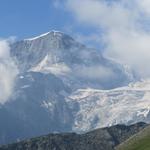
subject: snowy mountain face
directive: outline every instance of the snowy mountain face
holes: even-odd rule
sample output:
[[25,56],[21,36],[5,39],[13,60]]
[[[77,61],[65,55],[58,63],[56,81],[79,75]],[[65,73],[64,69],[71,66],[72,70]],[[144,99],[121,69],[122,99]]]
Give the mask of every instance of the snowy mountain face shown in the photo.
[[150,122],[150,116],[149,109],[150,104],[149,95],[150,94],[149,81],[145,81],[129,84],[134,78],[128,68],[111,60],[104,57],[100,51],[84,46],[69,36],[63,33],[55,31],[52,31],[37,37],[17,42],[11,45],[11,56],[16,60],[20,73],[17,77],[16,84],[13,95],[9,101],[4,104],[0,104],[0,116],[1,120],[0,129],[0,143],[7,143],[21,139],[37,136],[53,132],[64,132],[71,131],[82,132],[101,127],[108,126],[120,123],[124,123],[129,124],[140,121],[145,121]]
[[73,89],[83,88],[90,87],[95,88],[108,89],[116,87],[121,86],[128,83],[132,78],[129,74],[125,72],[125,68],[121,65],[111,61],[103,57],[101,53],[97,50],[89,48],[77,42],[69,36],[64,34],[60,32],[52,31],[38,37],[33,38],[18,42],[12,45],[12,56],[17,60],[19,68],[20,68],[21,72],[31,71],[38,72],[47,73],[51,73],[62,79],[65,83]]

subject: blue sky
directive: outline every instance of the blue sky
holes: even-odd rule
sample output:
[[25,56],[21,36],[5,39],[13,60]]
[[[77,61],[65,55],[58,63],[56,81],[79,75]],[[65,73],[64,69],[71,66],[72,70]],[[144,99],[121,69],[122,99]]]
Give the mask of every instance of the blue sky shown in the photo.
[[0,24],[0,37],[16,36],[19,38],[23,38],[28,37],[45,32],[46,32],[53,29],[58,30],[64,30],[65,25],[67,25],[74,21],[70,18],[72,18],[68,12],[61,9],[56,9],[53,4],[53,0],[1,0],[0,9],[0,19],[1,17]]
[[[13,1],[7,0],[1,0],[0,11],[1,24],[0,31],[1,37],[6,37],[14,35],[14,36],[18,36],[20,38],[29,37],[32,35],[40,33],[45,32],[53,28],[56,29],[61,29],[62,23],[63,22],[67,22],[68,21],[65,13],[63,11],[63,13],[55,9],[54,8],[51,1],[49,0],[11,0]],[[55,19],[55,18],[59,18],[60,19]],[[62,20],[61,18],[63,18],[63,21]]]
[[54,7],[54,1],[56,0],[1,0],[0,9],[0,19],[1,17],[0,24],[0,37],[6,38],[11,36],[15,36],[19,39],[27,38],[30,37],[41,34],[42,33],[47,32],[50,30],[57,30],[62,31],[69,34],[72,34],[73,37],[75,33],[77,33],[87,35],[93,32],[93,28],[88,26],[84,26],[83,24],[77,24],[76,21],[71,13],[63,7],[59,8]]

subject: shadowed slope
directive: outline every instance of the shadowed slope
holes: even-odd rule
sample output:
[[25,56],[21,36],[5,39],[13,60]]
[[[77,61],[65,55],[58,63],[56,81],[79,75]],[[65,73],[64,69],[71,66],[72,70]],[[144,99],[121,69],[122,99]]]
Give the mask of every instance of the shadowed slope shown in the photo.
[[98,129],[94,131],[85,134],[81,134],[81,135],[73,133],[59,134],[50,134],[46,136],[31,139],[17,143],[5,146],[0,147],[0,150],[113,150],[115,146],[119,144],[127,139],[132,135],[138,132],[146,126],[146,124],[144,123],[139,123],[130,126],[120,125],[115,126],[107,128]]

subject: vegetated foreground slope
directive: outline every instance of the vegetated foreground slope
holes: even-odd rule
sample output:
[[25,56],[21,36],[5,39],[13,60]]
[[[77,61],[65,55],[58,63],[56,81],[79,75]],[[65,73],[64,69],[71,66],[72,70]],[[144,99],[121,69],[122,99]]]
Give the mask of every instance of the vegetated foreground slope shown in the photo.
[[117,147],[116,150],[150,150],[150,126],[147,127],[132,137],[130,138],[126,141]]
[[17,143],[4,146],[0,147],[0,150],[113,150],[115,146],[119,144],[127,139],[134,134],[138,132],[147,126],[145,123],[139,123],[129,126],[122,125],[118,125],[106,128],[98,129],[94,131],[84,134],[67,133],[57,134],[50,134],[46,136],[42,136],[40,137],[27,140]]

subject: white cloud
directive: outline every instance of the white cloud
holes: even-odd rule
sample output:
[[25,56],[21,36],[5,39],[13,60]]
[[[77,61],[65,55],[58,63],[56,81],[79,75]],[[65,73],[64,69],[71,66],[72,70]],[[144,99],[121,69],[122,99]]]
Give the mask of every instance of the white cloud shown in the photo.
[[103,66],[97,65],[99,66],[78,66],[74,72],[75,72],[77,76],[85,79],[91,80],[95,80],[99,81],[100,80],[107,81],[109,79],[114,77],[115,75],[113,71],[114,70],[112,70],[109,68],[107,68]]
[[16,76],[18,72],[17,68],[14,62],[10,56],[10,48],[7,40],[0,40],[0,104],[3,104],[8,100],[12,93],[13,92],[13,88]]
[[139,8],[140,9],[142,9],[140,10],[146,14],[146,15],[150,15],[150,1],[148,0],[137,0],[137,1]]
[[110,2],[103,0],[66,0],[66,6],[74,15],[78,21],[84,23],[85,25],[89,25],[99,29],[103,29],[104,32],[103,37],[103,41],[106,45],[106,55],[110,56],[121,62],[125,63],[129,65],[137,72],[143,77],[150,77],[150,70],[148,65],[150,62],[150,33],[146,31],[145,27],[146,23],[150,22],[150,0],[114,0]]

